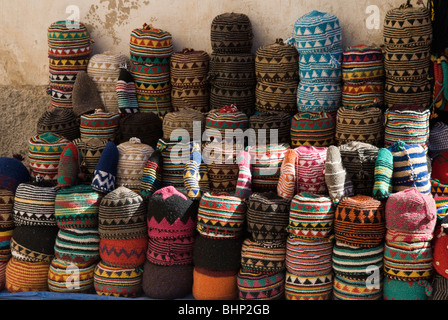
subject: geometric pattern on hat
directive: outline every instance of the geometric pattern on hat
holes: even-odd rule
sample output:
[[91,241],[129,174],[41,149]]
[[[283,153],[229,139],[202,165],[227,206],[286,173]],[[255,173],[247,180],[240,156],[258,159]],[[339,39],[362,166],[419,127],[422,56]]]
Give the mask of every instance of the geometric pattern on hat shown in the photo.
[[82,181],[86,184],[90,184],[94,177],[95,172],[95,168],[99,161],[101,157],[102,152],[105,148],[108,142],[107,140],[98,138],[92,138],[82,139],[80,138],[73,141],[78,150],[80,159],[81,159],[80,167],[83,178]]
[[15,197],[14,192],[10,191],[9,190],[0,188],[0,229],[3,228],[14,228],[15,224],[13,219],[13,215],[14,201]]
[[448,278],[444,277],[443,275],[439,274],[436,273],[433,278],[432,284],[433,290],[432,300],[437,301],[444,301],[448,300]]
[[54,256],[54,246],[56,237],[59,229],[55,226],[46,227],[36,226],[22,226],[14,228],[11,240],[11,250],[12,256],[18,260],[34,262],[46,262],[50,263]]
[[165,64],[169,64],[169,59],[173,52],[172,35],[167,31],[154,27],[150,24],[144,23],[142,28],[137,28],[132,30],[130,40],[130,57],[132,62],[140,64],[153,64],[158,65]]
[[137,268],[142,266],[146,259],[146,252],[148,244],[147,236],[144,237],[131,239],[106,239],[100,238],[99,251],[101,261],[112,267],[129,268]]
[[48,291],[48,275],[50,263],[46,262],[36,262],[22,261],[12,257],[8,262],[5,275],[6,277],[6,288],[10,293],[37,291]]
[[38,135],[47,132],[52,132],[60,135],[64,137],[70,141],[72,141],[80,137],[79,119],[71,108],[53,108],[44,112],[39,119],[37,125],[37,129],[36,131]]
[[291,134],[290,132],[292,147],[298,147],[302,145],[306,145],[320,147],[327,147],[334,144],[336,125],[335,120],[331,114],[326,112],[316,112],[299,112],[295,115],[293,117],[291,121]]
[[82,267],[60,259],[53,259],[51,262],[48,275],[48,284],[49,290],[53,292],[70,293],[90,293],[91,289],[93,289],[93,277],[96,264],[93,264]]
[[164,266],[185,265],[192,264],[193,257],[193,253],[194,237],[185,237],[174,239],[159,239],[148,237],[148,248],[146,256],[147,260],[156,265]]
[[338,83],[324,82],[315,83],[305,80],[307,81],[300,81],[297,91],[297,101],[298,111],[303,112],[334,112],[338,110],[341,105],[342,99],[342,84]]
[[366,286],[366,281],[364,280],[351,279],[344,276],[336,274],[334,280],[334,286],[333,290],[334,298],[337,300],[382,300],[383,293],[381,284],[379,287],[373,286],[372,287]]
[[72,263],[79,267],[95,264],[100,260],[99,251],[99,245],[100,239],[97,228],[85,228],[81,229],[60,229],[56,237],[54,249],[55,258],[63,261]]
[[101,109],[96,109],[94,113],[81,115],[80,120],[80,135],[83,139],[87,138],[91,138],[110,139],[114,138],[116,130],[118,129],[120,121],[120,114],[107,112]]
[[297,156],[295,165],[296,171],[296,176],[295,180],[296,184],[295,188],[297,194],[304,192],[313,193],[311,194],[327,196],[328,192],[325,180],[325,167],[328,148],[326,147],[319,147],[302,145],[295,149]]
[[269,248],[264,247],[257,242],[250,239],[251,238],[247,238],[242,242],[241,255],[241,264],[242,268],[248,271],[261,273],[264,274],[283,272],[285,269],[285,264],[286,248],[284,245],[283,247]]
[[251,22],[248,16],[242,13],[226,12],[227,13],[220,14],[214,17],[211,24],[211,44],[213,52],[226,53],[237,53],[250,52],[253,44],[253,35]]
[[284,288],[285,274],[284,272],[280,272],[272,274],[262,274],[241,269],[240,269],[238,274],[237,281],[239,296],[239,300],[277,300],[282,298],[284,294]]
[[434,198],[440,197],[444,197],[448,196],[448,184],[443,184],[439,182],[441,181],[435,180],[431,180],[431,193]]
[[95,167],[94,175],[90,185],[95,191],[105,193],[112,192],[115,188],[117,168],[119,157],[119,151],[114,142],[108,141]]
[[298,82],[277,82],[273,83],[265,82],[258,82],[256,85],[255,98],[256,96],[256,110],[260,112],[282,112],[293,115],[297,112],[297,105],[296,105]]
[[417,80],[413,81],[397,81],[387,77],[385,84],[384,99],[386,108],[390,108],[400,104],[405,105],[417,105],[423,108],[429,108],[431,99],[432,92],[432,88],[431,83],[428,79]]
[[307,276],[297,275],[286,270],[285,281],[285,296],[286,300],[331,300],[333,288],[334,275],[330,272],[327,274],[311,276]]
[[320,53],[302,53],[299,57],[299,70],[300,80],[322,82],[340,82],[342,79],[342,70],[341,66],[343,55],[342,48],[337,48],[330,52]]

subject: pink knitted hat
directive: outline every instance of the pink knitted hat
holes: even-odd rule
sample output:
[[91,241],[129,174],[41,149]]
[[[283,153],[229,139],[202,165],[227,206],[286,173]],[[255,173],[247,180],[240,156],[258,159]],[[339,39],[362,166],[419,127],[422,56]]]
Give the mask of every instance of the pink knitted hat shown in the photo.
[[396,242],[411,242],[430,241],[433,237],[437,219],[437,209],[435,201],[431,195],[422,194],[415,188],[411,188],[403,191],[391,194],[387,201],[385,214],[386,218],[386,240]]

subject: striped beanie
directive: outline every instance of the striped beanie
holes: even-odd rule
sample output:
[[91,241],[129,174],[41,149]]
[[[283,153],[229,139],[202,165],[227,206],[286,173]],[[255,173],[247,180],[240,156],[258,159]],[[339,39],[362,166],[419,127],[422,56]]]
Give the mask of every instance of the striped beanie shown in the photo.
[[155,149],[158,141],[163,137],[163,120],[156,115],[151,113],[137,112],[139,113],[130,114],[122,117],[114,141],[116,145],[127,142],[134,137],[139,138],[143,144],[147,144]]
[[369,248],[378,246],[383,240],[386,232],[385,207],[384,203],[369,196],[363,195],[356,195],[352,197],[343,198],[339,203],[335,211],[334,230],[336,240],[353,246]]
[[388,301],[411,301],[430,300],[432,296],[433,292],[432,288],[431,283],[426,280],[400,280],[396,279],[386,276],[384,280],[383,289],[383,300]]
[[275,137],[277,137],[277,143],[286,143],[290,144],[291,115],[287,113],[283,112],[259,112],[261,113],[256,113],[249,118],[249,128],[254,130],[258,145],[262,145],[266,144],[275,143]]
[[437,121],[431,126],[429,134],[428,147],[430,156],[435,156],[443,152],[448,151],[448,145],[446,140],[446,136],[448,133],[448,124],[441,121]]
[[66,146],[61,154],[58,169],[57,179],[57,183],[58,187],[62,188],[77,185],[82,177],[81,172],[79,152],[76,146],[70,141]]
[[367,107],[356,106],[352,108],[344,106],[337,110],[335,137],[336,142],[338,146],[354,141],[366,143],[379,147],[384,145],[384,118],[382,110],[378,107],[371,106]]
[[315,83],[305,80],[301,80],[297,90],[297,108],[299,112],[336,112],[341,105],[341,100],[342,84],[337,82],[323,82]]
[[432,245],[430,241],[418,242],[411,243],[386,241],[384,253],[384,272],[388,277],[400,280],[431,280],[433,273],[433,268],[432,264],[433,260]]
[[50,292],[67,293],[90,293],[93,288],[95,264],[84,266],[75,265],[63,260],[57,259],[53,259],[51,262],[48,275],[48,288]]
[[98,215],[102,196],[87,185],[78,185],[58,190],[56,195],[54,208],[57,225],[60,229],[70,229],[93,228],[98,227]]
[[329,237],[333,230],[333,226],[335,207],[334,207],[330,198],[326,196],[321,196],[305,192],[303,192],[294,196],[291,202],[289,219],[289,223],[287,230],[290,234],[306,240],[320,239]]
[[312,112],[299,112],[291,119],[291,146],[295,148],[304,145],[320,147],[327,147],[334,144],[336,126],[335,119],[332,115],[326,112],[320,112],[316,113]]
[[181,109],[181,110],[174,112],[167,113],[163,119],[163,138],[167,140],[171,139],[175,141],[178,140],[178,137],[184,137],[191,141],[195,139],[195,133],[201,139],[204,128],[205,118],[204,114],[194,109]]
[[156,149],[146,162],[143,171],[140,194],[146,198],[151,197],[154,192],[162,188],[163,172],[163,160],[161,151],[158,149]]
[[222,53],[243,53],[251,51],[253,43],[253,35],[251,22],[248,16],[242,13],[227,12],[227,13],[220,14],[214,17],[211,23],[211,45],[213,52]]
[[307,192],[319,195],[325,195],[328,193],[325,179],[325,168],[327,152],[328,148],[324,147],[302,146],[295,149],[297,154],[296,169],[296,193]]
[[73,143],[77,148],[79,153],[80,163],[81,176],[83,184],[90,184],[94,178],[95,172],[95,168],[99,161],[102,153],[108,141],[104,139],[97,138],[93,138],[83,139],[80,138],[73,141]]
[[40,176],[45,180],[56,182],[60,157],[63,151],[69,142],[67,139],[57,134],[49,132],[31,137],[28,141],[28,151],[29,165],[32,179]]
[[141,196],[137,193],[123,186],[121,186],[102,197],[98,211],[98,231],[101,239],[112,239],[119,240],[140,238],[146,236],[147,229],[146,224],[146,204]]
[[239,270],[237,278],[238,294],[239,300],[259,301],[274,300],[281,300],[284,296],[285,284],[284,286],[285,278],[285,272],[280,272],[269,274],[265,274],[246,270],[242,268]]
[[232,239],[239,238],[242,234],[244,230],[244,225],[246,218],[247,204],[243,199],[224,193],[219,194],[215,193],[205,193],[200,200],[197,219],[198,219],[197,228],[198,232],[206,237],[217,238],[228,238]]
[[355,83],[377,80],[384,80],[383,54],[381,48],[377,47],[373,47],[362,44],[360,45],[348,47],[343,53],[342,68],[342,76],[344,82]]
[[386,240],[394,242],[415,242],[430,241],[433,237],[437,219],[437,210],[435,201],[431,195],[424,194],[420,192],[415,188],[411,188],[403,191],[394,193],[390,195],[386,203],[385,209],[386,229],[387,227]]
[[344,82],[342,88],[342,106],[347,107],[351,107],[362,106],[366,107],[375,106],[380,106],[384,105],[384,82],[381,80],[376,80],[374,81],[364,82],[358,83]]
[[5,275],[6,277],[6,290],[11,293],[25,292],[48,291],[48,275],[50,266],[50,262],[37,262],[23,261],[12,257],[8,262]]
[[194,265],[193,274],[193,279],[192,294],[195,300],[217,301],[220,300],[234,300],[238,298],[238,287],[237,282],[238,274],[238,270],[222,271],[209,270]]
[[55,203],[57,194],[59,189],[55,186],[49,186],[43,183],[21,183],[18,187],[14,197],[14,201],[12,215],[15,226],[56,226],[55,209]]
[[104,107],[101,97],[96,87],[96,85],[86,71],[79,71],[76,77],[76,80],[73,87],[73,92],[72,97],[73,105],[72,109],[79,118],[81,115],[88,114],[93,112],[97,109],[103,109]]
[[102,152],[98,162],[95,167],[94,175],[90,185],[96,191],[102,193],[106,193],[110,192],[114,190],[116,186],[116,180],[117,170],[119,158],[119,151],[116,145],[112,141],[108,141]]
[[126,67],[120,67],[120,72],[118,78],[116,82],[116,93],[118,102],[118,113],[123,114],[131,114],[139,112],[139,108],[137,98],[137,93],[134,79],[132,75]]
[[130,297],[131,298],[139,296],[142,292],[142,286],[143,270],[140,268],[122,268],[109,266],[101,261],[95,266],[94,275],[94,289],[96,293],[101,296],[126,297]]
[[366,286],[366,281],[364,280],[353,279],[342,275],[336,274],[334,278],[333,295],[335,300],[362,300],[367,301],[382,300],[383,291],[381,285],[378,287],[374,287]]
[[332,272],[322,275],[307,276],[297,275],[286,270],[285,279],[285,299],[288,300],[318,301],[327,300],[331,300],[332,296],[333,288],[334,276]]
[[299,59],[299,71],[300,81],[319,82],[340,82],[342,79],[342,70],[341,66],[343,57],[343,53],[342,48],[336,48],[328,52],[306,52],[300,54]]
[[80,137],[80,132],[79,125],[80,127],[79,119],[76,115],[71,108],[54,108],[46,111],[42,114],[37,123],[37,133],[38,135],[42,134],[46,132],[51,132],[62,136],[70,141],[72,141]]
[[265,247],[271,247],[284,246],[288,234],[286,228],[288,226],[290,203],[287,199],[280,198],[275,192],[266,192],[264,193],[254,193],[249,197],[247,205],[247,230],[253,239]]
[[151,64],[158,65],[169,64],[169,60],[173,52],[173,48],[172,37],[170,33],[161,29],[155,28],[151,25],[145,23],[142,28],[133,29],[130,35],[130,61],[139,64]]
[[54,246],[56,237],[59,229],[55,226],[19,226],[14,228],[11,240],[11,253],[14,258],[21,261],[38,262],[43,262],[50,263],[54,257]]
[[185,165],[190,161],[190,155],[192,150],[192,146],[190,142],[177,141],[169,141],[164,139],[160,139],[157,145],[157,150],[161,151],[162,161],[162,187],[173,186],[180,190],[184,191],[185,185],[184,175]]
[[4,228],[5,229],[13,229],[16,225],[14,221],[14,212],[15,196],[14,192],[8,190],[0,188],[0,230]]
[[111,140],[113,139],[118,128],[120,121],[120,114],[108,112],[101,109],[96,109],[95,112],[88,114],[84,114],[80,116],[80,132],[81,138],[97,138]]
[[248,128],[249,124],[249,120],[248,116],[244,113],[238,110],[236,106],[233,105],[229,106],[225,106],[219,109],[211,110],[206,117],[205,122],[205,130],[213,130],[212,135],[215,136],[214,130],[220,133],[223,140],[226,139],[226,130],[234,130],[239,129],[244,130]]
[[99,252],[101,262],[111,267],[124,268],[141,268],[146,260],[146,253],[148,245],[148,240],[146,235],[138,238],[109,239],[100,237]]
[[191,265],[193,260],[193,251],[195,238],[192,236],[187,237],[181,237],[173,239],[157,238],[149,237],[146,254],[146,259],[152,264],[163,267],[184,266]]
[[54,246],[54,255],[56,259],[82,267],[95,264],[100,261],[99,248],[100,237],[97,228],[80,228],[78,229],[60,229],[57,234]]
[[266,274],[281,272],[285,271],[286,246],[278,247],[270,247],[268,248],[250,238],[246,238],[242,243],[241,252],[241,268],[248,271]]
[[22,183],[29,182],[31,179],[30,173],[27,167],[19,160],[15,158],[11,157],[0,157],[0,188],[5,189],[14,193],[19,185]]
[[127,142],[123,142],[117,146],[119,153],[117,168],[116,182],[116,186],[123,186],[135,190],[140,190],[141,183],[144,167],[147,161],[154,151],[152,147],[144,143],[138,138],[133,137]]
[[386,200],[393,191],[392,180],[393,173],[394,169],[394,162],[392,153],[388,149],[384,148],[379,148],[378,155],[375,164],[374,180],[373,195],[374,198],[380,200]]

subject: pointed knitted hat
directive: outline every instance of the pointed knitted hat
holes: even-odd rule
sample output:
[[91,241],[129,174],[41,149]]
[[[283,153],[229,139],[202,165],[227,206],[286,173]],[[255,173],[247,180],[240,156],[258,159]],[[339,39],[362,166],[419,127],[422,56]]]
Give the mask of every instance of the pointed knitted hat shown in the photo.
[[37,135],[42,134],[46,132],[52,132],[60,135],[64,137],[70,141],[72,141],[80,137],[79,122],[79,117],[75,114],[71,108],[53,108],[46,111],[42,114],[37,123]]
[[58,174],[57,179],[58,187],[62,187],[61,188],[73,186],[78,184],[78,180],[81,174],[80,169],[80,159],[78,150],[76,146],[71,142],[69,142],[61,154],[58,169]]
[[163,173],[163,159],[161,151],[158,149],[156,149],[146,162],[143,171],[140,193],[145,197],[150,197],[153,193],[162,188]]
[[72,96],[73,110],[77,117],[85,114],[93,112],[97,109],[102,109],[104,106],[96,85],[86,71],[81,71],[77,74],[75,83],[74,83]]
[[99,160],[95,168],[94,175],[93,179],[91,183],[91,187],[95,190],[99,192],[106,193],[113,191],[115,189],[116,181],[117,169],[119,158],[119,151],[116,145],[110,140],[102,152]]

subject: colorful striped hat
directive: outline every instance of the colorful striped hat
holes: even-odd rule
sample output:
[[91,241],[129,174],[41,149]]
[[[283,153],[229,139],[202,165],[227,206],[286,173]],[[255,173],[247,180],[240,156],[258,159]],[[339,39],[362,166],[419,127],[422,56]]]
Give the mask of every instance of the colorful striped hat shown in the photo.
[[121,118],[119,127],[116,133],[115,144],[118,145],[127,142],[134,137],[139,138],[142,143],[149,145],[155,149],[158,141],[163,137],[163,120],[156,115],[152,113],[139,112],[137,113],[130,114]]
[[342,79],[342,67],[343,53],[342,48],[336,48],[328,52],[306,52],[300,54],[299,59],[299,71],[300,81],[321,82],[340,82]]
[[263,193],[255,193],[250,196],[248,200],[246,217],[247,223],[247,229],[253,239],[265,247],[273,247],[284,246],[286,242],[286,238],[288,234],[286,228],[288,225],[290,204],[289,200],[281,198],[274,192],[267,192]]
[[258,145],[267,145],[271,143],[275,144],[275,138],[277,138],[277,143],[285,143],[290,144],[291,140],[290,136],[291,120],[292,118],[290,114],[283,112],[257,112],[249,118],[249,128],[254,130]]
[[127,268],[111,267],[101,261],[96,266],[94,272],[94,289],[97,294],[101,296],[126,297],[131,297],[131,298],[139,296],[142,292],[142,286],[143,270],[140,268]]
[[140,194],[146,198],[151,197],[154,192],[162,188],[163,172],[163,159],[161,151],[158,149],[156,149],[146,162],[143,171],[141,186]]
[[242,268],[239,270],[237,278],[238,294],[239,300],[259,301],[274,300],[279,300],[284,297],[285,285],[284,286],[285,278],[285,272],[279,272],[271,274],[267,274],[249,271]]
[[72,186],[76,185],[81,182],[78,180],[82,177],[80,164],[81,160],[79,156],[79,152],[76,146],[70,141],[66,146],[61,154],[58,169],[57,180],[57,184],[59,188],[63,188]]
[[14,228],[11,240],[11,251],[12,257],[16,258],[17,260],[33,262],[45,262],[50,263],[54,257],[54,246],[56,237],[59,229],[55,226],[19,226]]
[[151,64],[158,65],[169,64],[169,60],[173,52],[173,43],[172,36],[169,32],[144,23],[143,27],[132,30],[130,36],[130,61],[139,64]]
[[46,132],[51,132],[62,136],[70,141],[80,138],[80,130],[79,128],[80,124],[79,117],[75,114],[71,108],[53,108],[44,112],[38,120],[37,123],[37,136]]
[[139,108],[137,98],[137,93],[134,79],[131,73],[125,68],[120,66],[120,73],[118,78],[116,82],[116,92],[118,103],[118,113],[123,114],[131,114],[139,112]]
[[11,229],[15,228],[14,215],[15,193],[6,189],[0,188],[0,229],[4,228],[7,229]]
[[363,195],[357,195],[342,199],[338,204],[335,211],[334,230],[336,240],[354,246],[368,248],[377,246],[383,241],[386,232],[385,205],[384,203],[369,196]]
[[321,196],[306,192],[295,195],[291,202],[289,220],[289,224],[287,228],[288,232],[293,235],[303,239],[308,240],[327,238],[333,230],[333,225],[335,210],[335,208],[330,198],[326,196]]
[[336,126],[335,117],[326,112],[299,112],[291,119],[291,146],[295,148],[304,145],[320,147],[327,147],[334,144]]
[[85,266],[80,266],[67,261],[55,258],[51,262],[48,274],[48,288],[50,292],[67,293],[91,293],[94,285],[94,271],[97,264],[93,264]]
[[29,182],[31,179],[30,173],[27,167],[19,160],[15,158],[5,157],[0,157],[0,188],[5,189],[12,192],[16,192],[17,187],[22,183]]
[[101,239],[123,240],[141,238],[147,236],[146,215],[147,206],[142,196],[128,188],[121,186],[108,193],[101,199],[98,211],[98,229]]
[[378,80],[383,80],[384,76],[383,55],[381,48],[360,44],[362,45],[351,46],[345,49],[343,53],[342,66],[342,80],[345,82],[355,83],[360,82]]
[[148,239],[148,246],[146,256],[147,260],[153,264],[167,267],[181,265],[187,265],[192,264],[193,258],[194,236],[186,237],[181,237],[172,239],[162,238],[153,238],[149,236]]
[[390,301],[394,300],[403,301],[409,301],[430,300],[432,296],[433,292],[432,288],[431,283],[425,280],[406,280],[408,281],[394,279],[386,276],[384,280],[383,287],[383,300]]
[[101,238],[100,234],[99,253],[101,262],[111,267],[124,268],[138,268],[142,266],[146,260],[146,253],[148,245],[148,240],[146,235],[138,238],[109,239],[105,238]]
[[80,166],[82,182],[84,184],[90,184],[94,178],[95,172],[95,168],[99,161],[102,153],[106,146],[108,141],[104,139],[95,138],[81,139],[81,138],[73,141],[73,143],[77,148],[79,153],[79,157],[81,161]]
[[227,194],[205,193],[200,200],[197,219],[198,219],[197,228],[198,232],[207,237],[218,238],[237,238],[241,236],[244,230],[244,225],[246,218],[247,204],[243,199]]
[[8,262],[5,275],[6,277],[6,290],[11,293],[48,291],[48,275],[50,266],[50,262],[36,262],[22,261],[12,257]]
[[416,188],[413,188],[391,194],[388,199],[385,206],[385,215],[387,231],[386,236],[386,240],[394,242],[415,242],[430,241],[433,237],[437,219],[437,210],[435,201],[431,195],[421,194]]
[[213,52],[226,53],[243,53],[251,51],[253,43],[253,34],[251,21],[247,15],[242,13],[228,12],[217,15],[214,17],[211,23],[211,34],[210,32],[211,45]]
[[194,265],[193,274],[192,296],[197,300],[204,300],[208,301],[215,300],[215,301],[222,300],[234,300],[238,298],[238,287],[237,282],[238,274],[238,270],[220,271],[208,270]]
[[15,226],[56,226],[55,209],[55,201],[59,189],[54,186],[47,186],[43,184],[35,183],[21,183],[17,189],[14,198],[13,211],[12,213]]
[[189,162],[190,158],[191,150],[191,143],[182,141],[168,141],[164,139],[160,139],[157,145],[157,150],[160,150],[162,157],[162,187],[171,186],[175,187],[179,190],[183,191],[185,187],[184,175],[185,165]]
[[95,191],[89,185],[79,185],[58,190],[55,200],[55,215],[57,226],[61,229],[70,229],[93,228],[98,227],[98,219],[99,211],[102,195]]
[[80,116],[80,132],[81,138],[85,139],[92,138],[97,138],[109,140],[113,139],[118,128],[120,123],[120,114],[108,112],[98,108],[95,112],[88,114],[84,114]]
[[380,148],[375,165],[374,177],[373,196],[375,199],[382,200],[386,200],[393,191],[392,180],[393,173],[394,167],[393,155],[388,149],[384,148]]
[[59,163],[61,154],[69,142],[67,139],[57,134],[47,132],[42,134],[31,137],[28,141],[28,154],[31,177],[34,178],[41,176],[44,180],[55,181],[57,177]]
[[281,272],[285,271],[285,266],[286,246],[274,247],[266,247],[250,238],[246,238],[242,243],[241,252],[241,268],[242,268],[248,271],[266,274]]
[[306,192],[313,193],[317,195],[327,195],[327,188],[325,180],[325,167],[328,148],[326,147],[322,147],[306,146],[304,145],[294,149],[297,154],[296,167],[296,193]]
[[99,251],[99,246],[100,238],[97,228],[81,228],[79,229],[61,229],[59,230],[55,240],[54,251],[55,258],[81,267],[95,264],[100,260]]
[[348,82],[344,82],[342,88],[342,101],[341,103],[343,107],[351,107],[351,108],[359,106],[369,107],[376,106],[380,106],[384,105],[384,82],[380,80],[374,80],[374,81],[355,83]]
[[116,180],[117,170],[119,158],[119,151],[116,145],[112,141],[108,141],[101,153],[101,155],[96,165],[93,177],[90,184],[92,188],[96,191],[101,193],[105,193],[112,192],[116,187]]
[[301,80],[297,90],[297,110],[300,112],[319,112],[323,111],[328,112],[336,112],[342,104],[342,84],[338,82],[322,82],[316,83],[305,80]]
[[382,286],[377,287],[373,286],[374,287],[367,286],[365,280],[351,279],[351,278],[336,274],[334,278],[333,295],[336,300],[345,300],[349,301],[354,300],[362,300],[367,301],[378,300],[382,300],[383,293]]
[[249,124],[249,120],[248,116],[244,113],[238,110],[236,106],[233,105],[229,106],[225,106],[219,109],[211,110],[206,117],[205,124],[205,130],[216,130],[220,133],[223,140],[225,139],[226,135],[226,130],[233,130],[240,129],[244,130],[248,128]]
[[11,251],[11,243],[13,232],[15,228],[14,226],[7,226],[9,227],[4,227],[0,229],[0,262],[7,262],[11,257],[12,256]]
[[334,276],[332,272],[326,273],[328,274],[305,276],[295,274],[287,270],[285,276],[285,296],[286,300],[295,300],[312,301],[317,300],[321,301],[326,300],[331,300],[332,296],[333,288]]

